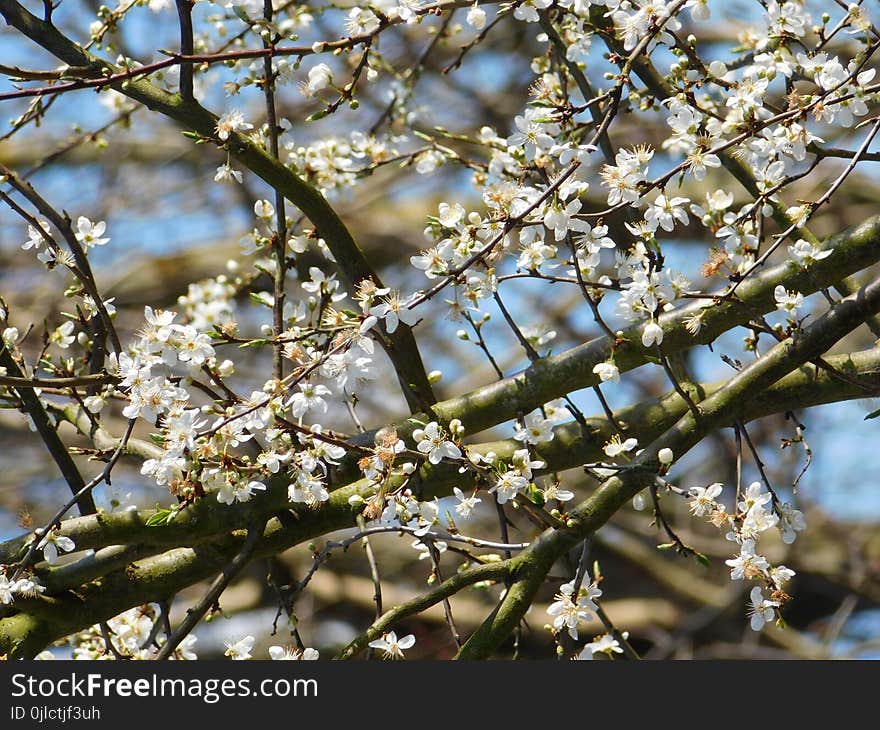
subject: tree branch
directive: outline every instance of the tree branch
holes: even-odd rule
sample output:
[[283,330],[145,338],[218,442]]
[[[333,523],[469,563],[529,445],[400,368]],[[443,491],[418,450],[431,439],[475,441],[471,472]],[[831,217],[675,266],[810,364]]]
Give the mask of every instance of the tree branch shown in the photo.
[[[353,290],[364,279],[372,279],[379,287],[383,286],[380,277],[372,268],[346,226],[326,200],[318,191],[269,154],[248,136],[235,132],[229,135],[226,146],[238,161],[297,206],[314,224],[318,233],[326,242],[342,275]],[[162,90],[145,79],[132,79],[125,82],[113,82],[112,87],[141,104],[172,119],[185,128],[210,139],[215,139],[216,116],[193,100],[188,100]],[[73,66],[94,67],[98,72],[118,70],[115,66],[85,51],[50,24],[42,21],[13,0],[0,0],[0,12],[8,23],[58,58]],[[411,328],[401,322],[393,334],[385,333],[389,343],[386,349],[401,382],[403,392],[411,409],[416,410],[434,404],[435,399]]]
[[669,447],[678,460],[711,431],[729,423],[741,407],[739,401],[751,398],[806,361],[816,357],[880,309],[880,278],[841,302],[794,339],[789,338],[779,343],[763,356],[739,372],[723,387],[701,402],[699,421],[689,410],[671,427],[642,451],[625,470],[606,480],[593,495],[570,512],[565,528],[547,530],[521,554],[515,558],[517,579],[498,608],[467,641],[459,653],[459,658],[470,659],[486,658],[516,628],[554,562],[568,550],[594,533],[625,503],[654,481],[659,464],[658,451]]

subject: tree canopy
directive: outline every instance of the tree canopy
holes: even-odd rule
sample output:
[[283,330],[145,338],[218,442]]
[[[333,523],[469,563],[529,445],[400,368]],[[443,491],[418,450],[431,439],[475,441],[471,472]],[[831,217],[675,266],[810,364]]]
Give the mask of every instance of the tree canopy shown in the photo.
[[870,4],[800,0],[601,0],[294,2],[283,0],[122,0],[113,8],[90,1],[0,2],[3,19],[0,104],[10,122],[0,141],[0,332],[0,654],[15,658],[403,658],[831,657],[871,652],[879,590],[872,443],[880,378],[880,216],[876,212],[880,84],[875,79],[880,36]]

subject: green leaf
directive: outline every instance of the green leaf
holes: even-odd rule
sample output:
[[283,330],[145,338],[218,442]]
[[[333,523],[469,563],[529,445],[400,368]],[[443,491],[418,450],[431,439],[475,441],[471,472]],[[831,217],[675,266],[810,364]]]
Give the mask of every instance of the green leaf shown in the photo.
[[674,549],[677,545],[673,542],[668,542],[670,543],[665,543],[657,545],[657,549],[660,550],[667,550]]
[[257,348],[262,347],[268,344],[268,340],[264,338],[260,338],[243,343],[239,345],[239,349],[247,348],[252,347]]
[[252,22],[243,7],[238,5],[233,5],[233,11],[237,17],[246,23],[251,24]]
[[711,562],[708,556],[699,552],[695,552],[694,556],[697,562],[704,567],[708,568],[711,566]]
[[540,507],[544,506],[545,500],[542,490],[534,483],[529,483],[529,492],[528,497],[532,502]]
[[250,299],[253,303],[271,308],[273,304],[271,296],[268,292],[250,292]]
[[323,109],[315,112],[307,117],[305,121],[310,122],[317,121],[329,115],[327,109]]
[[870,413],[864,417],[864,420],[867,420],[877,418],[880,414],[880,409],[879,409]]
[[198,144],[202,144],[206,143],[210,139],[197,132],[191,131],[183,131],[181,134],[189,139],[193,140]]
[[147,526],[161,526],[169,523],[177,513],[177,510],[172,508],[160,508],[152,515],[148,519],[146,523]]

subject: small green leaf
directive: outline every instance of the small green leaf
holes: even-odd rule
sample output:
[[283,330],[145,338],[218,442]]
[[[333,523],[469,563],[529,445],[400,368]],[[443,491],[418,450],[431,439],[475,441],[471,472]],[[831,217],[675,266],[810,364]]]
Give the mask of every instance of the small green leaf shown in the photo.
[[152,515],[148,519],[146,523],[147,526],[161,526],[169,523],[175,515],[177,511],[176,509],[160,508]]
[[315,112],[307,117],[305,121],[310,122],[317,121],[329,115],[327,109],[323,109]]
[[253,347],[257,348],[262,347],[268,344],[268,340],[264,338],[259,338],[240,344],[238,349]]
[[880,409],[879,409],[870,413],[864,417],[864,420],[867,420],[877,418],[880,414]]
[[272,295],[267,292],[251,292],[250,297],[251,301],[256,304],[266,306],[271,308],[273,306]]
[[199,133],[192,131],[183,131],[182,135],[188,138],[194,140],[198,144],[204,144],[210,139]]
[[534,483],[530,483],[528,497],[533,503],[540,507],[544,506],[545,500],[542,490]]
[[674,549],[676,545],[675,544],[674,542],[668,542],[670,543],[665,543],[657,545],[657,549],[660,550],[667,550]]
[[708,568],[712,565],[709,557],[702,553],[696,552],[694,556],[697,562],[704,567]]
[[233,5],[233,11],[237,17],[246,23],[251,24],[251,20],[242,6],[237,5]]
[[147,526],[159,526],[164,524],[167,520],[167,514],[164,513],[164,511],[160,511],[152,515],[148,519],[146,523]]

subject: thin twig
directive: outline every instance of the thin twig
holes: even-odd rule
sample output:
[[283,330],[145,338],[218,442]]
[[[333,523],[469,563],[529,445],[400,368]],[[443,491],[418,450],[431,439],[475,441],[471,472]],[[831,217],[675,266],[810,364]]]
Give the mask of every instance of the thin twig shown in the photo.
[[248,529],[247,536],[240,550],[217,577],[204,597],[195,605],[187,610],[186,617],[174,632],[169,636],[156,657],[157,661],[168,659],[179,645],[191,632],[211,608],[216,605],[218,600],[229,584],[248,563],[252,554],[263,534],[265,523],[262,521]]
[[109,484],[112,470],[119,459],[124,452],[134,427],[135,419],[128,419],[126,431],[101,473],[86,484],[63,505],[42,528],[35,531],[35,536],[26,554],[13,575],[13,579],[19,577],[23,571],[29,567],[35,555],[42,537],[48,535],[74,505],[81,504],[86,497],[91,501],[91,491],[105,480]]
[[[192,55],[194,51],[194,45],[192,15],[193,0],[176,0],[180,29],[180,55]],[[187,61],[180,64],[179,85],[181,97],[187,101],[194,100],[193,77],[193,61]]]

